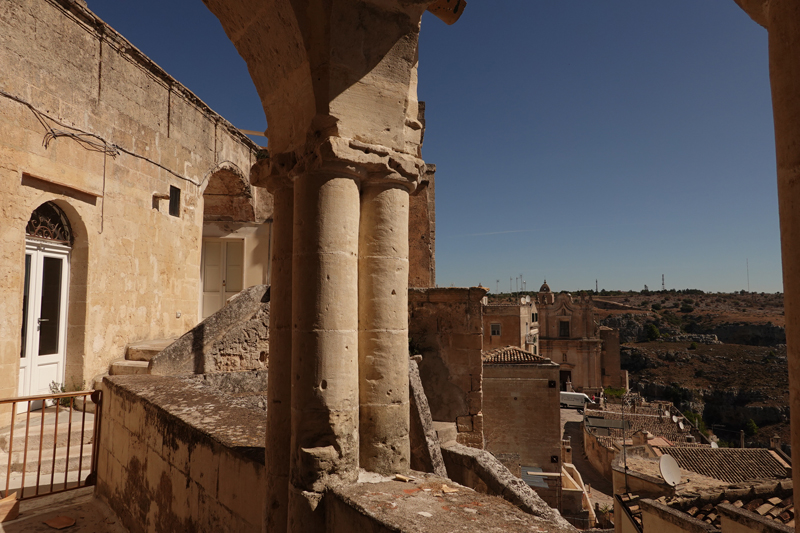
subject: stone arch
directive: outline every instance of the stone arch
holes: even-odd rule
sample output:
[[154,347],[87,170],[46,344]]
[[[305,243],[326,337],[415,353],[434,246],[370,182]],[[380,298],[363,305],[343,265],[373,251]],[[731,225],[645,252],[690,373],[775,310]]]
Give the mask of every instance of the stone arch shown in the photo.
[[256,199],[257,195],[244,174],[237,166],[226,161],[216,166],[202,185],[201,190],[204,201],[204,209],[203,216],[204,222],[226,221],[231,222],[255,222],[257,218]]

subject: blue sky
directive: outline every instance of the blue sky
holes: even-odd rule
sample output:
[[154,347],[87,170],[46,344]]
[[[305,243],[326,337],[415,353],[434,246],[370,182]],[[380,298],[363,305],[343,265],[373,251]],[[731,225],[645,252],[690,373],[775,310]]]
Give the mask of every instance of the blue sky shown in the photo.
[[[529,289],[536,289],[545,277],[554,290],[588,288],[625,289],[660,288],[663,273],[667,288],[727,291],[747,289],[747,262],[752,291],[782,291],[773,126],[768,73],[767,32],[749,19],[732,0],[674,0],[650,3],[639,0],[530,1],[471,0],[459,23],[448,27],[427,13],[422,21],[419,98],[427,102],[424,160],[437,165],[437,281],[440,286],[483,285],[507,291],[510,277],[523,275]],[[199,0],[152,1],[88,0],[90,8],[218,112],[240,128],[264,131],[267,123],[245,65],[215,19]]]

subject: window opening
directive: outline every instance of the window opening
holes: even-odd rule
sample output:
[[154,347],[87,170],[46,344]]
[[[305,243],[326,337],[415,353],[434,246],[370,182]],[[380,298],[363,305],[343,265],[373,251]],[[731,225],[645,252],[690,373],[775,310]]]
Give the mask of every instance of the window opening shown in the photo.
[[491,324],[491,336],[499,336],[501,333],[501,325],[499,324]]
[[169,204],[169,213],[171,216],[180,217],[180,202],[181,190],[177,187],[170,185]]
[[570,335],[570,325],[568,321],[560,321],[559,324],[559,336],[562,337],[569,337]]

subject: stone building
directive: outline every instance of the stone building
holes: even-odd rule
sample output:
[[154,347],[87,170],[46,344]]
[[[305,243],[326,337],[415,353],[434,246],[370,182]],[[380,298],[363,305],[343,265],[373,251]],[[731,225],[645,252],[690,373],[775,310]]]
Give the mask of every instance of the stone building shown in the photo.
[[[591,395],[601,390],[603,386],[602,341],[595,321],[591,297],[582,294],[575,300],[570,293],[563,292],[554,294],[545,280],[537,296],[537,305],[539,310],[540,354],[561,365],[559,381],[561,390],[583,391]],[[618,367],[608,371],[619,373]]]
[[0,193],[3,199],[0,227],[0,397],[47,392],[52,381],[71,389],[81,388],[123,355],[127,344],[137,341],[178,336],[222,305],[226,298],[246,287],[269,282],[271,194],[249,183],[250,170],[260,156],[259,147],[82,5],[65,0],[14,0],[4,3],[0,26]]
[[485,304],[483,308],[484,352],[507,346],[516,346],[537,355],[539,348],[538,343],[539,333],[538,312],[535,301],[531,301],[530,297],[524,297],[519,304]]
[[[561,430],[558,381],[559,365],[532,353],[510,346],[486,352],[483,359],[483,412],[486,449],[494,454],[513,472],[519,475],[521,471],[536,471],[556,473],[561,471]],[[558,507],[558,490],[559,478],[539,478],[535,490],[552,507]]]

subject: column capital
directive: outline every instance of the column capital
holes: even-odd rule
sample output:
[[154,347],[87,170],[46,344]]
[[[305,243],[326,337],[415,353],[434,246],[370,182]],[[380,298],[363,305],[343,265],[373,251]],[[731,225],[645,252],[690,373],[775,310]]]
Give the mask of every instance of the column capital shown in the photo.
[[296,165],[296,158],[293,153],[282,153],[273,155],[269,154],[255,163],[251,169],[250,179],[251,185],[255,186],[264,187],[272,194],[281,189],[286,188],[290,188],[294,185],[290,177],[290,172]]
[[296,178],[305,174],[317,172],[335,173],[355,179],[362,185],[373,183],[395,184],[404,187],[411,193],[426,177],[426,166],[423,160],[415,156],[393,150],[382,145],[370,144],[352,139],[330,136],[308,149],[304,155],[298,156],[294,153],[277,154],[257,162],[251,170],[251,181],[253,185],[265,187],[272,193],[283,187],[291,187]]

